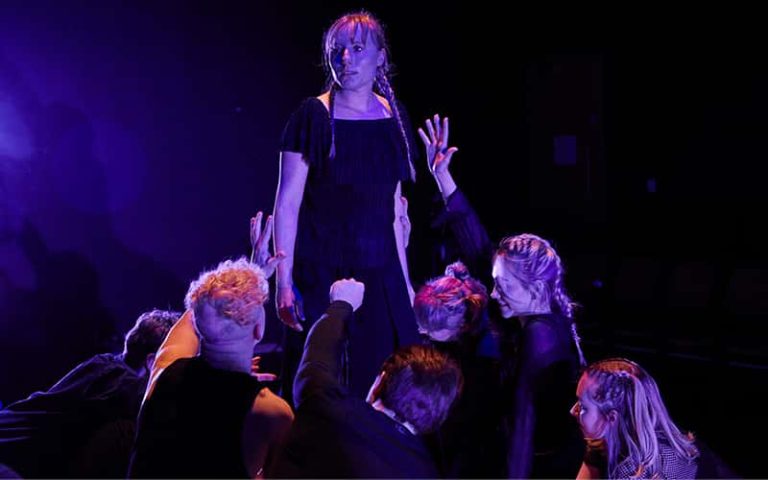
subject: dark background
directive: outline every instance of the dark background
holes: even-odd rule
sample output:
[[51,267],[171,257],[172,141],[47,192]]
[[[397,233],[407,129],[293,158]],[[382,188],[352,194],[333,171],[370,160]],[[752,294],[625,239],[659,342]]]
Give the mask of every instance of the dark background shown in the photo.
[[[9,1],[0,3],[0,401],[6,404],[48,385],[90,354],[119,348],[122,335],[140,313],[154,307],[180,309],[189,280],[224,258],[248,253],[248,219],[258,210],[271,210],[277,177],[278,140],[284,123],[303,97],[321,93],[320,38],[336,16],[361,6],[372,10],[387,25],[398,72],[393,85],[416,124],[435,111],[451,117],[452,143],[460,147],[453,172],[495,238],[528,230],[553,240],[569,270],[567,285],[583,308],[578,316],[589,358],[623,354],[642,362],[658,380],[673,416],[683,428],[692,429],[744,476],[767,476],[757,435],[766,428],[764,402],[768,362],[762,327],[768,311],[768,260],[764,219],[768,77],[757,12],[739,9],[679,11],[660,6],[627,6],[623,11],[558,5],[492,7],[490,2],[223,2]],[[429,200],[435,189],[423,164],[418,165],[419,181],[410,194],[415,236],[409,254],[415,283],[440,271],[433,250],[439,236],[427,229]],[[265,348],[280,341],[280,329],[272,316]]]

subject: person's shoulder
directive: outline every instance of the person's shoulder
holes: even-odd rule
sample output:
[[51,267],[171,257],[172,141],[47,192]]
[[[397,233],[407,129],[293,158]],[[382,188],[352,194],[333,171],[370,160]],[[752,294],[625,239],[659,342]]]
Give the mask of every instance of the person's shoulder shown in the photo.
[[297,107],[293,111],[292,118],[303,118],[305,119],[309,117],[314,118],[327,118],[328,115],[327,102],[322,99],[323,95],[303,98]]
[[327,113],[330,109],[330,90],[315,97],[308,97],[305,102],[314,106],[315,109],[318,106],[322,106]]
[[255,418],[275,420],[292,422],[294,418],[294,414],[289,404],[282,398],[275,394],[268,388],[264,386],[256,395],[253,402],[251,410],[251,416]]

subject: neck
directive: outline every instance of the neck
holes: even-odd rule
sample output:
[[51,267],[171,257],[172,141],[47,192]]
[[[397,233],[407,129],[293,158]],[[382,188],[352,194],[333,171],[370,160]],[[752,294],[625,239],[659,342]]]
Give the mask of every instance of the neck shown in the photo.
[[212,366],[219,369],[249,373],[251,372],[251,350],[240,345],[237,345],[233,342],[222,344],[211,344],[203,341],[201,348],[201,356]]
[[522,326],[525,326],[531,317],[541,315],[551,314],[551,308],[542,307],[537,309],[532,309],[527,312],[518,313],[517,316]]
[[392,419],[392,420],[401,425],[410,431],[413,435],[417,435],[416,429],[413,425],[406,421],[402,421],[396,416],[395,412],[385,406],[382,401],[377,399],[377,400],[370,404],[374,409],[383,413]]
[[335,101],[347,109],[364,113],[369,111],[374,101],[377,101],[371,88],[367,88],[363,87],[363,88],[351,90],[352,89],[340,89],[336,91],[335,97]]

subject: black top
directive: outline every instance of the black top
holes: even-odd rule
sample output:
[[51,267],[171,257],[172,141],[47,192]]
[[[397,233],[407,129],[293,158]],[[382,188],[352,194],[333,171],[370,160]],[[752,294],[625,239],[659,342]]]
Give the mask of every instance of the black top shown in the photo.
[[136,442],[128,476],[136,478],[249,478],[242,456],[242,434],[245,418],[262,386],[256,379],[245,373],[218,369],[211,366],[201,357],[176,360],[161,373],[151,396],[142,408]]
[[[396,119],[352,120],[334,119],[336,156],[330,160],[331,129],[328,111],[319,99],[312,97],[305,100],[289,119],[282,136],[281,150],[302,153],[310,167],[299,216],[295,254],[297,261],[320,262],[333,267],[375,267],[397,259],[393,230],[394,212],[394,194],[398,181],[409,181],[410,173],[405,144]],[[412,136],[411,127],[404,108],[398,105],[407,135],[412,158],[416,158],[418,151]]]
[[[575,475],[578,470],[579,459],[583,454],[583,443],[577,424],[569,413],[574,401],[580,366],[578,354],[570,331],[571,320],[555,313],[529,317],[514,342],[515,350],[509,360],[511,364],[511,407],[508,459],[509,476],[515,477],[541,474],[538,468],[550,468],[554,465],[536,465],[534,455],[540,457],[565,455],[562,461],[568,464],[557,466],[567,471],[557,476]],[[579,447],[581,452],[575,451]]]
[[431,342],[435,348],[447,354],[460,365],[464,380],[461,394],[451,409],[449,415],[434,437],[442,474],[450,478],[504,478],[506,471],[506,452],[502,424],[505,401],[503,397],[500,382],[500,368],[498,356],[498,347],[490,332],[486,329],[476,336],[468,336],[457,342]]
[[[574,477],[578,471],[583,451],[583,441],[577,425],[569,412],[574,400],[580,366],[578,353],[570,330],[571,320],[561,315],[550,314],[530,317],[522,329],[517,321],[497,320],[496,324],[499,329],[504,371],[506,396],[511,409],[507,414],[508,433],[507,467],[510,478],[538,476]],[[476,213],[460,190],[456,190],[448,199],[445,212],[440,220],[448,225],[463,255],[465,261],[479,269],[482,279],[491,280],[484,272],[490,273],[494,247]]]
[[352,307],[345,302],[337,301],[330,305],[326,313],[311,329],[296,379],[294,390],[294,398],[297,405],[296,416],[289,438],[269,477],[290,478],[436,478],[438,471],[421,438],[412,434],[404,427],[350,393],[338,382],[345,327],[352,314]]
[[[108,424],[115,422],[128,428],[130,437],[146,384],[146,378],[140,376],[122,360],[121,355],[101,354],[93,357],[77,366],[47,391],[37,392],[26,399],[14,403],[0,411],[0,462],[10,466],[24,477],[54,477],[83,476],[87,474],[77,462],[85,455],[84,451],[93,435]],[[116,466],[112,473],[124,475],[130,447],[121,450],[121,439],[102,435],[102,457],[109,457],[108,462]]]

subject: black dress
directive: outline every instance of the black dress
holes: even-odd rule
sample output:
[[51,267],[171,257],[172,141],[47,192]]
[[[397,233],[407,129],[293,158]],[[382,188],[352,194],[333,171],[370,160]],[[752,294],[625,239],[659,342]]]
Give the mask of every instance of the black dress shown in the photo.
[[[299,215],[294,255],[293,281],[303,299],[305,319],[304,332],[323,314],[328,305],[330,285],[337,279],[353,277],[366,286],[364,302],[350,323],[346,370],[347,382],[352,393],[365,395],[383,362],[397,347],[420,342],[397,251],[394,235],[394,194],[398,183],[411,179],[406,149],[397,121],[393,118],[369,120],[352,120],[334,119],[336,157],[330,159],[331,131],[328,111],[319,99],[313,97],[305,100],[291,117],[283,133],[280,150],[301,153],[310,166]],[[284,345],[283,396],[288,397],[307,333],[298,333],[286,328]],[[417,152],[404,109],[400,108],[412,155]]]

